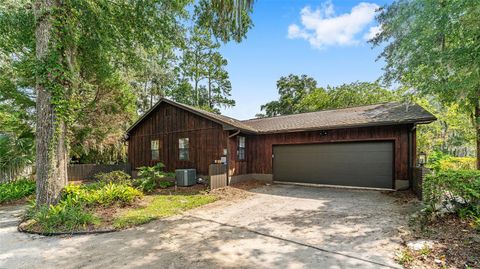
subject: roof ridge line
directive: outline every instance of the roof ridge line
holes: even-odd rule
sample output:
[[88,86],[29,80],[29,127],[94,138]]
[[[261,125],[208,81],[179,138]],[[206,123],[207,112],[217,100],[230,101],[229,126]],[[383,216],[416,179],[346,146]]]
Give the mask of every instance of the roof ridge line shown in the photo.
[[373,104],[365,105],[356,105],[347,107],[337,108],[324,109],[313,111],[303,112],[291,114],[278,115],[269,117],[253,118],[248,119],[244,120],[239,120],[243,122],[250,121],[266,119],[284,117],[298,115],[313,113],[329,111],[342,110],[355,108],[371,106],[386,104],[390,104],[397,103],[399,104],[403,102],[395,101],[385,101],[387,102],[382,102]]

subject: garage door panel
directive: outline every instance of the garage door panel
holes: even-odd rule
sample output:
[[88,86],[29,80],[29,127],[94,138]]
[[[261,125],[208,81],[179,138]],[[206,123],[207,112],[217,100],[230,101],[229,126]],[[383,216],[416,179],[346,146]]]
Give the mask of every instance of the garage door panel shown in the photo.
[[273,161],[274,173],[274,180],[279,181],[353,186],[387,188],[392,188],[393,166],[393,142],[358,142],[353,143],[312,144],[306,145],[281,145],[273,147],[274,157]]

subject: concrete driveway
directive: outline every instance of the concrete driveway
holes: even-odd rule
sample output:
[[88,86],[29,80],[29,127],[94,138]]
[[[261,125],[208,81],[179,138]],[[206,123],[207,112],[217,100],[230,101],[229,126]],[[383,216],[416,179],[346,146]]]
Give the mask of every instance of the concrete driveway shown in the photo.
[[401,228],[407,225],[408,214],[412,212],[415,203],[398,202],[393,196],[374,191],[368,191],[276,185],[253,189],[253,195],[241,200],[221,201],[190,211],[183,215],[153,222],[133,229],[107,234],[80,236],[65,238],[29,235],[16,232],[16,223],[21,207],[0,207],[0,268],[282,268],[392,268],[399,267],[394,261],[395,251],[401,242],[399,237]]

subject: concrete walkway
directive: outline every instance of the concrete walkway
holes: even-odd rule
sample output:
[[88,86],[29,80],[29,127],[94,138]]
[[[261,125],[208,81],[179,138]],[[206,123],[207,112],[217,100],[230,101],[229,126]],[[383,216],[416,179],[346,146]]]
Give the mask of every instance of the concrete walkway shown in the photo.
[[414,203],[398,203],[393,196],[374,191],[364,191],[275,185],[255,189],[253,195],[245,199],[233,201],[221,201],[190,211],[183,215],[153,222],[133,229],[107,234],[67,237],[45,237],[18,233],[15,227],[23,207],[0,207],[0,268],[354,268],[399,268],[393,259],[400,242],[399,229],[406,224]]

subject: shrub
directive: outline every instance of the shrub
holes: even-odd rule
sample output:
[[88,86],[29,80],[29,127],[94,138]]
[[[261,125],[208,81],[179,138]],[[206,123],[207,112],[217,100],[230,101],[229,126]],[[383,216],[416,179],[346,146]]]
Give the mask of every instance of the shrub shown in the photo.
[[26,179],[21,179],[19,180],[0,184],[0,204],[3,203],[18,200],[31,195],[35,193],[36,185],[35,181]]
[[165,179],[172,176],[172,173],[168,173],[163,171],[164,167],[164,164],[158,162],[155,166],[147,167],[139,167],[138,178],[134,180],[134,186],[135,186],[144,192],[151,192],[157,188],[166,188],[175,184]]
[[476,169],[476,159],[473,157],[456,157],[449,155],[447,155],[437,151],[432,153],[429,158],[428,167],[435,171],[448,170],[472,170]]
[[72,231],[86,228],[87,226],[97,224],[101,221],[91,213],[91,208],[99,206],[107,207],[114,205],[125,205],[130,204],[137,198],[143,195],[139,190],[124,184],[120,184],[99,182],[87,185],[80,185],[70,184],[65,187],[63,191],[61,201],[57,204],[44,207],[37,210],[34,203],[31,209],[27,213],[27,217],[33,221],[34,228],[45,232]]
[[142,194],[139,190],[127,185],[109,183],[99,183],[87,185],[76,185],[70,184],[65,187],[64,192],[63,200],[71,200],[77,204],[88,206],[102,206],[106,207],[114,204],[125,205],[132,203],[137,198],[142,196]]
[[99,173],[95,175],[95,180],[96,178],[99,182],[107,184],[108,183],[112,183],[126,185],[131,185],[131,176],[126,173],[122,171],[111,171],[113,172],[103,173]]
[[423,184],[425,201],[427,206],[426,211],[431,213],[435,213],[442,209],[445,211],[453,212],[457,214],[461,217],[471,217],[475,219],[480,217],[480,170],[446,170],[444,171],[440,171],[433,174],[427,175]]
[[27,214],[32,221],[33,219],[33,225],[37,226],[36,228],[43,232],[66,232],[84,229],[88,226],[97,224],[99,221],[97,217],[87,211],[85,211],[83,207],[75,203],[74,201],[68,199],[61,201],[56,205],[45,206],[37,210],[35,208],[35,203]]

